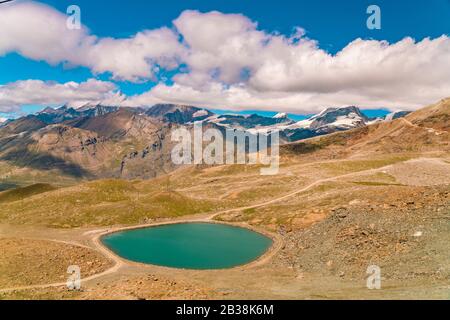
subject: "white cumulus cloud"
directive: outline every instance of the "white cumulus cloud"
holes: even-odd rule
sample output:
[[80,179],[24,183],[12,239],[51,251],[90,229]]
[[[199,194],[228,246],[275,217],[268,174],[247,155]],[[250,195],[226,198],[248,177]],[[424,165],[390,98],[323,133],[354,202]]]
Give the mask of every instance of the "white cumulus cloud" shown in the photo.
[[71,65],[88,67],[95,73],[111,72],[116,79],[136,81],[153,77],[157,67],[172,68],[178,66],[179,55],[183,54],[184,47],[178,42],[178,35],[173,31],[167,28],[141,31],[132,37],[123,39],[109,38],[99,38],[91,34],[87,28],[83,26],[80,30],[69,30],[66,25],[68,16],[48,6],[35,2],[21,2],[2,5],[0,12],[0,56],[10,52],[17,52],[25,57],[36,60],[44,60],[51,64],[66,63]]
[[125,99],[117,90],[115,83],[101,81],[93,79],[88,80],[80,83],[72,82],[63,83],[47,82],[39,80],[29,80],[19,81],[0,86],[0,111],[5,112],[13,112],[23,105],[39,105],[56,106],[69,103],[82,105],[88,102],[97,101],[101,102],[107,105],[119,104]]
[[[329,106],[356,105],[366,108],[415,109],[450,95],[450,39],[446,34],[434,39],[427,38],[417,40],[407,37],[395,43],[374,40],[356,39],[335,54],[322,50],[318,42],[305,36],[305,31],[300,27],[294,27],[290,36],[260,30],[256,22],[241,14],[226,14],[215,11],[204,13],[191,10],[185,11],[168,26],[151,30],[142,30],[132,37],[123,39],[96,37],[85,26],[80,30],[70,30],[66,28],[67,16],[48,6],[32,2],[4,5],[0,11],[0,56],[10,52],[17,52],[30,59],[88,67],[95,74],[110,72],[115,80],[141,81],[155,79],[160,69],[182,70],[172,77],[173,84],[168,85],[161,82],[148,92],[125,99],[112,87],[105,91],[112,97],[110,101],[132,106],[149,105],[159,102],[191,104],[214,108],[275,110],[296,113],[312,113]],[[0,87],[0,104],[4,109],[12,105],[64,100],[55,98],[51,91],[28,95],[16,93],[5,95],[6,88]],[[49,83],[25,82],[15,83],[46,90]],[[96,101],[106,93],[101,89],[89,91]],[[77,98],[84,102],[88,93]],[[68,90],[75,95],[83,90]],[[65,97],[69,102],[76,97]]]
[[[426,38],[418,42],[408,37],[396,43],[383,41],[356,39],[334,55],[320,49],[318,42],[304,37],[304,30],[299,28],[290,36],[271,34],[258,30],[256,23],[241,15],[222,14],[218,12],[202,13],[195,11],[185,11],[174,23],[190,50],[186,60],[190,72],[175,76],[176,84],[171,87],[160,85],[144,96],[171,101],[180,101],[239,109],[252,108],[274,109],[293,112],[309,112],[321,109],[325,106],[355,104],[368,108],[388,107],[392,109],[415,109],[431,102],[450,95],[450,40],[447,34],[435,39]],[[139,101],[142,97],[135,97],[133,101]]]

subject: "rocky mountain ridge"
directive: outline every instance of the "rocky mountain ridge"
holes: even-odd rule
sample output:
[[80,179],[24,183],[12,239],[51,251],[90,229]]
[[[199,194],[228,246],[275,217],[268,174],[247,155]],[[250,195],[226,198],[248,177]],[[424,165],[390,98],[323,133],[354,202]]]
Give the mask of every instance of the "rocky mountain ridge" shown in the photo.
[[257,114],[247,115],[218,115],[204,108],[180,105],[161,104],[148,108],[132,108],[96,105],[86,105],[76,109],[69,106],[63,106],[57,109],[47,108],[38,113],[5,122],[0,128],[0,163],[15,167],[48,172],[56,170],[63,174],[80,178],[114,177],[119,178],[150,178],[172,171],[175,167],[170,158],[172,149],[176,142],[171,141],[170,133],[172,129],[182,127],[192,130],[194,121],[202,121],[204,130],[214,128],[224,131],[228,129],[246,131],[250,134],[280,130],[281,143],[287,143],[340,131],[364,127],[371,122],[357,107],[329,108],[303,121],[295,122],[285,114],[279,114],[274,117],[265,117]]

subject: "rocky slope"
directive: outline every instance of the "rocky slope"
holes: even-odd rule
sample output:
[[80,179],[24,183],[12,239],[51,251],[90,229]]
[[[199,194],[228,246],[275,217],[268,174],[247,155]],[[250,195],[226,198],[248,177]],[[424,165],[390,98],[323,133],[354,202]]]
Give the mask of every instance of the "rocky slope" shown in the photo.
[[0,129],[0,167],[18,169],[21,175],[28,174],[32,171],[49,172],[53,170],[57,174],[79,178],[102,178],[106,177],[125,178],[150,178],[172,171],[175,167],[171,160],[171,151],[175,143],[170,140],[170,130],[182,126],[191,131],[194,122],[201,121],[205,130],[209,128],[243,130],[253,134],[279,130],[282,143],[290,142],[356,128],[365,128],[370,121],[357,107],[329,108],[304,121],[296,122],[288,118],[286,114],[280,113],[271,118],[254,114],[249,116],[235,115],[217,115],[205,109],[190,106],[161,104],[148,108],[128,108],[93,104],[80,107],[76,109],[69,106],[64,106],[56,109],[47,108],[36,114],[5,122]]
[[200,121],[206,119],[214,114],[205,109],[201,109],[196,107],[180,105],[162,104],[157,104],[147,110],[145,114],[153,118],[155,118],[165,122],[183,124],[190,123],[194,121]]

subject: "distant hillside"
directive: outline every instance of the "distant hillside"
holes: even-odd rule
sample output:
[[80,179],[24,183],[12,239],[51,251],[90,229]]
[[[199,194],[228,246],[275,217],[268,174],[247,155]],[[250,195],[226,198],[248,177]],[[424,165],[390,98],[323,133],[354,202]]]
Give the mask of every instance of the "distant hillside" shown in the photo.
[[352,157],[365,156],[369,154],[392,154],[406,152],[423,152],[434,151],[438,153],[450,152],[450,129],[448,120],[450,111],[450,98],[438,103],[411,113],[404,118],[398,118],[392,121],[380,122],[343,132],[338,132],[320,137],[316,137],[300,142],[296,142],[281,146],[282,154],[289,156],[314,154],[314,156]]
[[[193,122],[202,121],[204,125],[204,131],[208,128],[244,130],[251,134],[279,130],[282,143],[288,143],[344,131],[349,138],[347,144],[353,135],[357,134],[363,137],[366,131],[367,136],[380,135],[383,130],[393,130],[395,126],[406,124],[395,120],[391,122],[380,121],[368,127],[371,122],[357,107],[328,108],[320,113],[302,121],[296,122],[288,118],[286,114],[279,114],[273,118],[256,115],[243,116],[237,115],[217,115],[205,109],[191,106],[162,104],[147,108],[121,108],[112,106],[86,105],[77,109],[65,106],[57,109],[47,108],[35,115],[31,115],[7,122],[0,129],[0,178],[3,169],[8,177],[12,169],[17,180],[22,176],[31,177],[32,173],[48,172],[52,174],[79,179],[114,178],[152,178],[172,171],[177,168],[171,160],[171,152],[176,142],[172,142],[170,137],[172,129],[182,127],[192,130]],[[442,129],[448,128],[447,113],[442,114],[430,109],[432,114],[429,118],[426,111],[411,114],[407,117],[419,125],[429,124]],[[366,151],[374,147],[370,142],[360,142]],[[308,151],[323,147],[322,141],[318,146],[308,147]],[[335,139],[340,136],[333,135],[320,141]],[[407,144],[402,144],[399,148],[415,148]]]
[[426,127],[444,131],[450,131],[450,98],[442,100],[438,103],[422,109],[410,114],[406,118],[414,124],[422,127]]

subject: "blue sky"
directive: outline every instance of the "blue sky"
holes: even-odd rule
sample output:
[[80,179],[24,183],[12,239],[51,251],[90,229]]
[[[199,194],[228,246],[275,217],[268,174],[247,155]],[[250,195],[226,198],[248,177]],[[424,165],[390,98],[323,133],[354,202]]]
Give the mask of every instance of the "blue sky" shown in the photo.
[[[361,0],[331,1],[325,0],[313,1],[287,0],[267,1],[257,0],[178,0],[154,1],[132,0],[125,1],[85,0],[41,0],[54,9],[64,13],[69,5],[76,4],[81,8],[82,24],[88,28],[90,33],[100,38],[128,38],[143,30],[150,30],[166,27],[174,29],[172,22],[186,10],[196,10],[202,13],[216,10],[224,14],[237,13],[258,24],[257,29],[268,34],[279,34],[288,37],[293,33],[294,27],[298,26],[305,29],[307,38],[317,41],[319,48],[333,55],[337,53],[357,38],[383,40],[393,43],[400,41],[409,35],[419,42],[426,37],[437,38],[450,32],[450,0],[412,1],[400,0],[396,1],[388,0],[369,1]],[[67,63],[50,63],[41,59],[31,59],[13,50],[2,54],[0,49],[0,86],[22,80],[35,79],[65,83],[71,81],[80,83],[92,78],[102,81],[114,83],[121,92],[128,96],[138,95],[147,92],[159,83],[173,85],[172,77],[180,73],[181,67],[170,70],[163,70],[156,74],[156,78],[133,81],[126,79],[111,79],[112,72],[95,73],[89,66],[67,66]],[[382,30],[369,30],[366,26],[366,8],[371,4],[377,4],[382,10]],[[40,109],[40,105],[22,106],[22,111],[28,112]],[[0,112],[2,116],[20,113],[17,109],[10,113]],[[300,109],[296,113],[307,114],[309,110]],[[254,112],[254,105],[247,108],[239,107]],[[39,31],[33,31],[35,36],[39,36]],[[290,108],[290,114],[297,110]],[[379,109],[371,105],[370,109]],[[379,108],[386,107],[379,104]]]
[[[306,29],[310,37],[319,41],[324,48],[334,53],[342,48],[349,42],[358,37],[371,38],[393,42],[400,40],[407,35],[419,39],[439,36],[445,31],[450,31],[449,13],[450,7],[449,0],[374,0],[347,0],[343,1],[321,0],[179,0],[154,1],[134,0],[123,1],[112,0],[48,0],[42,1],[64,12],[69,5],[76,4],[82,9],[83,21],[94,33],[100,36],[128,37],[140,30],[155,28],[168,25],[185,10],[190,9],[206,12],[216,10],[225,13],[240,13],[259,23],[260,28],[269,32],[277,31],[288,35],[294,26],[300,26]],[[367,18],[366,9],[370,4],[377,4],[382,10],[382,30],[368,30],[365,23]]]

